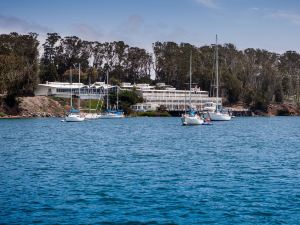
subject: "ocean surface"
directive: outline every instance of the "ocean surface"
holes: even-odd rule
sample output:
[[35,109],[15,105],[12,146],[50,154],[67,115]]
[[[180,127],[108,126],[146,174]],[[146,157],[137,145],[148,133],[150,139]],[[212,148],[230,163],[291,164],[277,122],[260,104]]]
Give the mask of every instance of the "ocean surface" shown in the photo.
[[223,224],[300,224],[300,117],[274,117],[270,118],[235,118],[229,122],[217,122],[212,126],[201,126],[187,127],[181,126],[180,118],[131,118],[112,120],[87,121],[80,123],[70,123],[62,122],[58,119],[30,119],[0,120],[0,224]]

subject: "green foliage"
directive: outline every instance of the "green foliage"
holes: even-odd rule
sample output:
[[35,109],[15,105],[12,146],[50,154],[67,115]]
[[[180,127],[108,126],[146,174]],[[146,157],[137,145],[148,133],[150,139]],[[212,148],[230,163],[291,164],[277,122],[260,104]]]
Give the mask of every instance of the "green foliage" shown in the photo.
[[89,108],[91,108],[91,111],[96,112],[94,111],[99,111],[104,109],[104,104],[103,102],[96,99],[92,99],[90,100],[81,100],[81,107],[87,111],[89,111]]
[[[152,60],[152,56],[144,49],[129,46],[122,41],[108,42],[101,43],[97,42],[90,42],[82,40],[75,36],[70,36],[63,38],[56,33],[49,33],[44,45],[44,53],[41,60],[41,66],[40,79],[43,81],[56,81],[54,80],[64,81],[69,80],[69,69],[73,68],[74,81],[77,81],[78,69],[79,62],[81,66],[81,81],[87,83],[90,76],[92,84],[96,81],[103,80],[107,71],[110,73],[111,83],[118,83],[121,81],[134,83],[151,79],[150,78],[150,71]],[[93,57],[93,63],[92,68],[89,64],[89,59]]]
[[[292,96],[297,95],[297,99],[300,99],[299,93],[300,79],[300,53],[289,51],[281,55],[263,50],[250,48],[243,51],[237,50],[233,44],[225,44],[219,47],[219,59],[220,93],[230,104],[241,101],[254,108],[258,108],[261,110],[266,110],[266,105],[273,101],[280,102],[284,101],[284,96]],[[156,81],[165,82],[174,86],[179,89],[187,89],[189,66],[189,57],[192,52],[193,60],[192,62],[193,68],[192,74],[194,86],[201,87],[202,90],[210,90],[211,96],[215,96],[215,89],[209,87],[216,82],[214,79],[214,45],[210,46],[203,46],[199,48],[185,43],[179,44],[172,42],[156,42],[153,46],[155,58]]]
[[33,33],[30,33],[26,35],[20,35],[17,33],[12,33],[8,34],[1,34],[0,37],[0,91],[10,96],[25,95],[32,95],[34,88],[37,83],[38,79],[37,75],[38,65],[37,63],[38,59],[38,50],[37,48],[39,44],[37,40],[37,34]]
[[[179,89],[187,89],[189,80],[189,60],[192,53],[192,66],[193,86],[197,86],[204,90],[209,90],[212,96],[215,91],[211,86],[215,84],[214,75],[214,45],[197,47],[188,43],[162,42],[154,42],[153,47],[154,57],[144,49],[130,46],[122,41],[106,42],[91,42],[83,40],[75,36],[62,37],[56,33],[49,33],[43,47],[43,54],[38,65],[38,47],[37,34],[31,33],[24,35],[13,33],[0,35],[0,93],[10,96],[29,95],[33,94],[34,87],[40,81],[69,81],[70,68],[72,68],[74,82],[78,82],[79,64],[81,65],[81,82],[86,83],[104,80],[106,72],[109,72],[110,84],[118,85],[122,82],[139,83],[137,82],[151,83],[150,74],[152,67],[155,71],[156,82],[164,82]],[[265,110],[267,105],[273,101],[280,103],[286,100],[298,102],[300,98],[300,54],[294,51],[288,51],[281,55],[261,49],[250,48],[240,51],[232,44],[219,45],[219,53],[220,95],[231,104],[241,101],[253,108]],[[136,93],[120,93],[120,105],[125,110],[130,111],[130,105],[142,101]],[[116,96],[111,96],[111,103],[116,104]],[[93,65],[89,65],[92,59]]]
[[157,109],[158,112],[167,112],[167,108],[163,105],[160,105]]
[[290,113],[288,109],[286,108],[282,108],[284,109],[280,109],[277,111],[277,115],[280,116],[290,116]]
[[255,92],[251,89],[248,89],[244,90],[244,96],[243,94],[244,103],[248,106],[252,106],[253,101],[254,103],[255,97]]
[[283,90],[281,85],[278,85],[276,88],[274,93],[275,97],[275,102],[278,103],[282,103],[284,99],[284,97]]
[[8,115],[3,112],[0,112],[0,117],[4,117]]
[[18,101],[15,97],[14,95],[6,95],[5,99],[4,100],[7,106],[12,107],[16,106],[17,104],[18,106]]
[[138,112],[137,111],[136,116],[145,117],[171,117],[171,115],[167,112],[151,111],[147,111],[149,112]]
[[269,102],[266,98],[267,97],[265,97],[261,95],[257,95],[254,100],[253,109],[262,110],[260,111],[267,112],[267,110]]
[[[137,103],[143,102],[143,100],[142,98],[136,90],[132,90],[134,91],[120,91],[119,94],[119,108],[124,110],[124,113],[127,114],[127,115],[132,113],[132,111],[130,107],[131,106]],[[110,97],[110,101],[111,105],[116,105],[116,94],[111,94]]]
[[125,102],[131,105],[133,105],[137,103],[143,102],[143,99],[142,98],[136,90],[132,90],[134,91],[121,91],[119,94],[119,101],[124,103]]
[[59,102],[61,104],[59,105],[65,106],[70,104],[70,99],[58,97],[50,96],[47,97],[50,98],[54,100],[55,101]]
[[239,79],[235,76],[231,74],[227,74],[226,76],[224,75],[223,79],[224,83],[224,87],[227,91],[227,98],[230,104],[231,103],[235,103],[239,101],[239,99],[241,91],[241,83]]

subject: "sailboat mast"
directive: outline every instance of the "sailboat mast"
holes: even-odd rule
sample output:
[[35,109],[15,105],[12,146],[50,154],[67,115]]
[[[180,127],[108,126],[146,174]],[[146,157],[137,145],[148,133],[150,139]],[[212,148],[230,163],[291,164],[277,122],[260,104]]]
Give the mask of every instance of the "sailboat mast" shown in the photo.
[[191,98],[191,94],[192,80],[192,53],[191,51],[190,58],[190,69],[189,73],[190,77],[190,88],[189,97],[190,111],[192,107]]
[[186,113],[186,90],[184,90],[184,98],[185,96],[184,101],[184,105],[185,115]]
[[91,98],[90,93],[91,95],[91,89],[90,91],[91,87],[91,74],[89,77],[89,113],[91,113]]
[[78,111],[80,107],[80,75],[81,69],[81,65],[79,62],[79,79],[78,83],[79,81],[78,88]]
[[119,90],[117,85],[117,111],[118,109],[118,100],[119,102],[118,95]]
[[218,37],[216,34],[216,101],[217,101],[216,105],[216,109],[218,112],[219,94],[219,72],[218,57],[219,59],[218,54]]
[[108,83],[109,77],[109,73],[107,70],[107,103],[106,101],[107,105],[106,108],[108,111],[109,100],[109,96]]
[[72,100],[72,69],[70,66],[70,80],[71,92],[70,103],[71,111],[73,107]]
[[79,84],[80,82],[80,77],[81,73],[80,75],[81,69],[81,64],[79,62]]

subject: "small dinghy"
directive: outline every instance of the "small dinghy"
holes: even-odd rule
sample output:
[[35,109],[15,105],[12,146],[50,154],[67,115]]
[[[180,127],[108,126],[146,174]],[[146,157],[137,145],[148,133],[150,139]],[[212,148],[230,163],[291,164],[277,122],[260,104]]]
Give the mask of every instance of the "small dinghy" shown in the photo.
[[213,125],[213,123],[212,123],[210,118],[208,118],[210,117],[206,118],[202,124],[203,125]]
[[213,125],[213,123],[211,122],[203,122],[202,126],[203,125]]

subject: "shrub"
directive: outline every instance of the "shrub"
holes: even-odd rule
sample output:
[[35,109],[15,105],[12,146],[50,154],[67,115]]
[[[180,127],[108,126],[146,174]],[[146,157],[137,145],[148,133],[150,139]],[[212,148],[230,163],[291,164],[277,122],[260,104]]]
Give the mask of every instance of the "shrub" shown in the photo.
[[0,112],[0,117],[4,117],[8,115],[3,112]]

